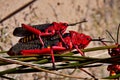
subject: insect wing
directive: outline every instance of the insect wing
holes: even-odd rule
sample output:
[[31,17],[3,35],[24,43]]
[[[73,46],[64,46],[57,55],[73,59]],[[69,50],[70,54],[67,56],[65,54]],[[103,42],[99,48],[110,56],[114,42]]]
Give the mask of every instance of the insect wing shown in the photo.
[[[15,55],[20,55],[20,51],[23,50],[27,50],[34,49],[32,50],[37,49],[41,49],[42,48],[42,44],[40,42],[38,38],[28,41],[22,42],[21,40],[20,42],[16,44],[12,47],[11,48],[8,52],[8,54],[12,56]],[[58,36],[54,36],[52,37],[42,37],[43,41],[44,39],[45,47],[43,48],[47,48],[48,46],[52,46],[58,44],[56,43],[60,42],[60,38],[56,37]],[[21,38],[20,40],[24,39],[25,38]]]
[[39,40],[37,40],[33,41],[24,43],[18,43],[16,44],[12,47],[10,49],[7,54],[12,56],[19,55],[20,55],[20,51],[22,50],[35,49],[40,49],[41,47],[41,42],[40,44]]

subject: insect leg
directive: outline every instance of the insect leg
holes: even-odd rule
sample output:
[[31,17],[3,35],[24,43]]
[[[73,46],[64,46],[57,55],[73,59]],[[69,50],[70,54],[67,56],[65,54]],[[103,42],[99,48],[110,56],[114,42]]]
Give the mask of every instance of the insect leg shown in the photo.
[[35,49],[25,50],[21,50],[21,54],[27,56],[28,55],[41,54],[46,54],[50,53],[50,48],[44,48],[42,49]]
[[27,50],[23,50],[22,49],[21,54],[25,56],[38,54],[46,54],[50,53],[51,55],[53,66],[54,69],[56,69],[55,66],[55,60],[53,50],[52,48],[45,48],[41,49],[37,49]]
[[76,48],[79,53],[83,56],[85,56],[85,54],[79,49],[77,45],[73,46]]
[[41,31],[30,26],[25,24],[22,24],[22,28],[23,27],[34,34],[38,35],[38,37],[43,47],[44,47],[44,43],[42,39],[41,38],[41,34],[40,36],[41,32]]
[[61,34],[60,33],[59,31],[58,34],[64,45],[65,45],[66,49],[69,49],[69,47],[65,42]]
[[55,64],[55,60],[53,50],[51,46],[50,52],[52,60],[53,68],[54,69],[56,69]]
[[53,69],[57,70],[56,69],[55,64],[55,60],[53,51],[63,51],[67,49],[65,47],[53,46],[52,46],[50,50],[52,51],[50,51],[52,60],[53,65]]
[[31,26],[24,24],[22,24],[22,27],[31,32],[34,34],[39,35],[41,34],[41,31],[37,29],[36,29]]
[[47,53],[51,54],[52,61],[53,65],[53,68],[56,69],[55,64],[54,51],[58,52],[56,51],[62,51],[66,50],[66,48],[57,46],[53,46],[51,47],[39,49],[35,49],[27,50],[21,50],[21,54],[26,56],[30,55],[41,54],[49,54]]

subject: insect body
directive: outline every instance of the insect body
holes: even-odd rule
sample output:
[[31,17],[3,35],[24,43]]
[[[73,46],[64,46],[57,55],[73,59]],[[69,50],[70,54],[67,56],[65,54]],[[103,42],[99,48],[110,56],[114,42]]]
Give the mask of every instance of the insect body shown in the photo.
[[[117,48],[109,49],[108,48],[108,52],[111,57],[118,56],[120,55],[120,47],[118,39],[119,39],[119,33],[120,23],[117,30],[117,39],[115,40],[112,35],[111,35],[109,31],[106,32],[111,36],[111,38],[114,40],[115,44],[115,45],[119,46]],[[117,63],[113,64],[115,63],[112,64],[108,66],[108,71],[110,71],[110,75],[115,75],[119,73],[120,73],[120,64],[115,64]],[[106,44],[105,44],[106,46],[108,45]]]
[[[57,34],[57,36],[58,34],[60,38],[65,45],[67,45],[62,37],[62,36],[66,30],[68,26],[71,26],[82,23],[82,22],[86,22],[86,20],[84,20],[82,21],[77,23],[71,24],[64,23],[60,22],[61,23],[54,22],[51,24],[49,24],[45,26],[42,28],[39,27],[39,28],[35,26],[35,27],[30,26],[25,24],[22,24],[22,26],[21,30],[23,30],[23,32],[22,31],[20,32],[19,28],[15,29],[16,30],[12,33],[17,36],[21,36],[25,34],[24,33],[27,33],[25,31],[29,32],[27,34],[29,35],[34,34],[38,37],[40,41],[43,46],[44,49],[44,43],[41,37],[44,36],[52,36]],[[27,30],[24,30],[25,29]]]

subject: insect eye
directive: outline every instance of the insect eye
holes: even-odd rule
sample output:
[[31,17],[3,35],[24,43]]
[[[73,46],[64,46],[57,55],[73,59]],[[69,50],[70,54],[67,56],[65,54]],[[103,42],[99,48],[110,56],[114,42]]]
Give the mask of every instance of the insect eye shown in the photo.
[[65,23],[62,25],[67,26],[69,25]]
[[92,39],[88,38],[86,39],[90,41]]

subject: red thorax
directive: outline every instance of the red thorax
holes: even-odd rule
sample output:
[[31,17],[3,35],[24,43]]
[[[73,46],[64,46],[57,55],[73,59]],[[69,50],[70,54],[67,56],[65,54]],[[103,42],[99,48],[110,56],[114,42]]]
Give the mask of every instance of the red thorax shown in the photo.
[[53,24],[53,25],[49,27],[44,31],[47,33],[51,32],[55,34],[55,32],[56,34],[58,30],[60,33],[64,33],[66,30],[68,26],[68,24],[66,23],[61,23],[63,22],[58,23],[56,22],[51,23]]

